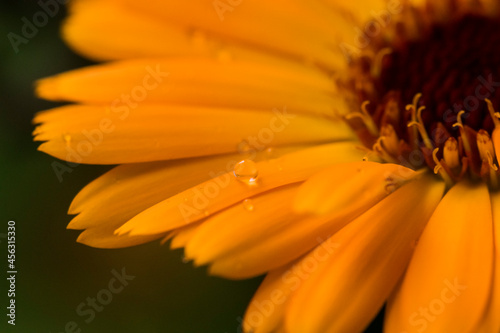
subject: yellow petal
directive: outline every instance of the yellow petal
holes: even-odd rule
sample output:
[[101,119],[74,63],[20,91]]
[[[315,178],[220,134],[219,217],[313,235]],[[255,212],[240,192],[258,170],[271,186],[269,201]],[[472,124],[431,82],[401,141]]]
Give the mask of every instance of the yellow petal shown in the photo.
[[208,59],[139,59],[94,66],[69,72],[39,81],[37,87],[37,94],[45,99],[81,102],[81,103],[113,106],[114,110],[127,105],[127,99],[134,103],[191,105],[209,107],[223,107],[270,110],[286,105],[288,109],[304,114],[320,114],[332,116],[336,108],[338,113],[345,113],[346,106],[338,102],[338,92],[332,80],[326,75],[316,69],[283,63],[279,66],[239,61],[235,61],[224,63]]
[[477,325],[483,314],[489,297],[491,283],[493,254],[492,213],[488,189],[485,184],[473,185],[464,180],[451,188],[439,205],[424,231],[419,242],[400,288],[388,304],[386,319],[386,331],[390,333],[397,332],[441,332],[468,333]]
[[[335,47],[339,29],[343,25],[345,30],[351,27],[342,17],[319,2],[292,2],[281,0],[270,3],[266,1],[255,1],[242,5],[229,5],[221,1],[208,1],[196,0],[185,4],[166,1],[150,1],[146,2],[126,1],[99,1],[93,2],[75,1],[71,11],[72,15],[65,28],[66,39],[78,49],[87,54],[103,58],[118,58],[121,54],[136,56],[131,50],[144,47],[156,53],[167,53],[167,46],[175,44],[174,53],[197,54],[206,54],[216,46],[220,48],[228,45],[249,46],[269,53],[297,59],[312,59],[332,68],[337,66],[342,60],[339,49]],[[193,31],[210,38],[193,38]],[[127,27],[124,33],[114,27]],[[107,52],[98,49],[106,46]],[[130,20],[130,13],[137,17]],[[144,17],[153,22],[147,24]],[[190,15],[178,15],[183,12]],[[181,33],[175,31],[177,26]]]
[[492,140],[494,145],[495,153],[497,157],[497,159],[500,155],[500,127],[496,127],[493,132],[492,135]]
[[96,179],[79,192],[70,206],[69,213],[74,214],[79,213],[67,227],[71,229],[82,229],[98,226],[112,220],[120,220],[124,223],[137,214],[155,204],[186,189],[209,179],[211,174],[215,175],[226,170],[231,161],[237,160],[238,155],[230,155],[190,159],[188,160],[154,162],[139,164],[131,164],[118,166]]
[[436,181],[433,175],[425,175],[419,179],[409,183],[399,189],[361,216],[349,224],[332,237],[330,241],[338,245],[337,249],[329,256],[308,255],[298,265],[302,268],[303,282],[292,299],[286,314],[286,327],[290,333],[313,332],[360,332],[367,326],[383,305],[392,290],[402,275],[413,252],[413,246],[442,196],[444,189],[444,183]]
[[199,222],[201,223],[196,223],[190,224],[184,227],[172,231],[173,235],[172,236],[172,240],[170,245],[171,249],[178,249],[186,246],[186,245],[195,234],[197,230],[203,222]]
[[247,155],[256,161],[267,160],[271,155],[275,158],[302,148],[298,146],[283,148],[274,148],[270,151],[254,152],[198,158],[183,160],[154,162],[137,164],[127,164],[116,167],[93,181],[83,188],[74,199],[69,209],[69,214],[78,214],[67,226],[71,229],[82,229],[95,227],[115,221],[120,225],[124,223],[142,211],[167,198],[223,173],[230,171],[236,162]]
[[479,327],[473,331],[483,333],[494,332],[500,332],[500,254],[500,193],[496,192],[494,193],[490,193],[491,199],[493,223],[495,246],[493,280],[490,295],[490,300],[486,312],[485,318],[483,318],[478,326]]
[[323,118],[298,115],[285,107],[265,112],[253,110],[229,109],[140,104],[136,103],[134,108],[121,105],[117,108],[101,106],[67,106],[39,113],[35,119],[35,123],[42,123],[35,131],[35,141],[47,141],[39,146],[39,150],[61,159],[76,163],[103,164],[135,163],[237,152],[245,143],[255,150],[263,150],[267,147],[285,145],[348,140],[353,138],[353,131],[342,121],[328,121]]
[[116,235],[114,232],[116,228],[123,224],[123,220],[115,219],[97,226],[93,226],[83,231],[77,238],[77,242],[93,247],[100,248],[105,248],[109,249],[114,248],[121,248],[133,246],[150,242],[161,238],[165,236],[165,233],[158,233],[160,234],[142,236]]
[[[293,212],[292,204],[297,185],[279,189],[251,198],[253,209],[250,213],[242,203],[229,208],[205,221],[188,244],[186,251],[187,257],[194,258],[199,265],[211,262],[210,273],[228,278],[239,279],[256,276],[281,266],[309,251],[370,208],[392,192],[385,190],[386,184],[380,185],[375,179],[366,179],[366,183],[353,183],[351,188],[343,195],[349,197],[351,193],[365,193],[352,200],[344,202],[328,214],[312,215]],[[338,165],[327,169],[345,175],[347,170],[367,169],[365,173],[375,175],[372,171],[377,170],[379,175],[399,171],[401,175],[414,177],[418,174],[410,170],[400,170],[396,165],[367,162],[355,162]],[[370,190],[369,180],[381,187],[381,191]],[[227,221],[238,221],[228,225]]]
[[271,272],[267,276],[259,287],[246,310],[243,322],[243,326],[244,332],[262,333],[275,332],[283,325],[283,319],[289,297],[295,289],[296,278],[291,271],[291,264]]
[[345,207],[357,202],[371,206],[400,187],[403,183],[416,176],[416,172],[400,165],[392,164],[385,164],[370,162],[355,162],[347,164],[341,164],[333,166],[313,176],[302,185],[295,199],[294,207],[297,212],[305,212],[323,214],[341,210]]
[[256,168],[258,175],[256,182],[250,184],[243,180],[241,181],[236,177],[233,172],[229,172],[176,195],[154,206],[135,217],[117,231],[118,233],[148,234],[168,231],[199,220],[245,199],[277,187],[303,181],[323,168],[336,163],[348,162],[362,159],[363,151],[357,149],[353,143],[336,143],[315,147],[288,154],[277,159],[257,163]]

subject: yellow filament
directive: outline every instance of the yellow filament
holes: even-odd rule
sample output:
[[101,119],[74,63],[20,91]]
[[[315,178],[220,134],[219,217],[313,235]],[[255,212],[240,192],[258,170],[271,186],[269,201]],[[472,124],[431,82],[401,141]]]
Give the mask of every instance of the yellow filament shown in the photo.
[[393,51],[393,49],[386,47],[379,51],[376,56],[374,62],[371,73],[373,77],[378,78],[380,75],[382,71],[382,62],[385,56],[391,54]]
[[363,122],[368,130],[373,136],[377,137],[379,136],[379,132],[377,127],[367,109],[367,105],[371,102],[367,101],[366,101],[362,103],[361,108],[362,112],[354,112],[347,115],[346,114],[346,119],[360,118]]
[[[422,95],[422,93],[417,93],[414,97],[412,102],[413,103],[406,106],[406,110],[409,111],[411,110],[411,114],[412,118],[410,123],[416,122],[417,121],[416,114],[417,106],[420,99]],[[418,130],[416,127],[412,127],[413,137],[415,139],[412,143],[412,145],[414,149],[418,149],[418,144],[417,140],[418,134]]]
[[[433,150],[434,148],[432,142],[429,137],[426,131],[422,118],[422,112],[427,107],[423,106],[418,109],[417,114],[417,120],[413,120],[407,125],[408,127],[415,126],[416,126],[422,138],[425,145],[428,149]],[[412,114],[412,118],[414,118],[414,114]]]
[[437,157],[437,153],[439,150],[439,148],[437,148],[433,150],[433,159],[436,164],[436,168],[435,166],[434,171],[435,174],[439,174],[443,180],[444,180],[448,187],[451,187],[454,183],[450,176],[443,167],[441,163]]
[[490,179],[491,188],[496,189],[498,188],[498,174],[497,176],[498,167],[494,164],[493,157],[490,152],[487,152],[487,157],[490,168],[490,173],[489,171]]
[[491,117],[495,125],[495,127],[499,127],[500,125],[500,120],[499,122],[500,114],[500,113],[496,112],[491,101],[490,100],[486,98],[485,101],[487,103],[489,112],[490,112]]
[[468,155],[470,155],[471,149],[471,147],[465,131],[463,123],[461,118],[464,113],[465,115],[465,111],[463,110],[459,112],[457,116],[457,123],[454,124],[453,127],[459,127],[464,146],[465,151],[469,153]]
[[399,162],[393,157],[388,152],[384,146],[384,141],[385,137],[379,137],[376,142],[373,146],[373,151],[379,155],[384,161],[391,163],[398,164]]

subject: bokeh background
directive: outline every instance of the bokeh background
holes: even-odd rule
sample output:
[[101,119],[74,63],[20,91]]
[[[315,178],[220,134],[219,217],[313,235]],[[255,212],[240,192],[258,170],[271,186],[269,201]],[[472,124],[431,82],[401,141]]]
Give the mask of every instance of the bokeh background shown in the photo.
[[[59,182],[51,166],[54,159],[36,150],[38,144],[32,141],[31,133],[35,127],[30,122],[35,112],[57,106],[57,104],[39,100],[33,94],[34,83],[37,79],[92,63],[79,57],[66,47],[59,36],[60,25],[66,14],[63,8],[25,44],[20,44],[17,54],[8,39],[9,32],[22,36],[23,16],[32,22],[33,15],[41,10],[36,0],[1,1],[0,6],[0,260],[0,332],[65,332],[66,323],[75,321],[82,332],[167,332],[171,333],[210,332],[228,333],[239,332],[240,319],[261,278],[243,281],[231,281],[208,276],[204,268],[196,268],[182,262],[182,251],[172,251],[156,242],[127,249],[111,250],[94,249],[75,242],[78,232],[65,229],[71,218],[66,212],[72,199],[84,185],[110,168],[81,165],[64,175],[63,182]],[[77,306],[108,286],[113,270],[122,271],[136,277],[88,324],[76,312]],[[16,327],[8,326],[5,314],[8,300],[6,279],[7,263],[6,241],[1,235],[6,233],[8,220],[15,220],[17,246]],[[380,317],[367,331],[381,332]]]

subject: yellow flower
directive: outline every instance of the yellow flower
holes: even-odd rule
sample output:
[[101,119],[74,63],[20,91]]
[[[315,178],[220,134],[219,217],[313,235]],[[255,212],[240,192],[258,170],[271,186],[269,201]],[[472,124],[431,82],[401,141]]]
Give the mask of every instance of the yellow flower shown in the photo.
[[500,332],[500,195],[498,191],[500,135],[498,117],[500,77],[500,12],[497,0],[464,1],[387,0],[359,1],[307,0],[270,1],[212,0],[172,1],[92,0],[72,2],[63,33],[68,43],[84,56],[107,63],[58,75],[38,82],[37,93],[45,99],[67,101],[75,103],[36,115],[35,141],[44,141],[39,149],[67,162],[54,162],[54,170],[60,179],[79,163],[119,165],[84,188],[75,198],[68,213],[77,215],[68,228],[84,230],[77,241],[94,247],[109,248],[130,246],[158,239],[170,240],[173,248],[184,247],[186,258],[198,265],[209,265],[210,273],[238,280],[268,273],[248,308],[243,325],[246,332],[361,332],[386,303],[385,332]]

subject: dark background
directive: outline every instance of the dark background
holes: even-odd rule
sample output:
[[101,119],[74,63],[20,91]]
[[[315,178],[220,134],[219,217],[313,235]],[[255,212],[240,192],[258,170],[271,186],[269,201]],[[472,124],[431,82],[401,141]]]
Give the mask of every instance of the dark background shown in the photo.
[[[41,10],[36,1],[2,1],[0,3],[0,260],[0,332],[65,332],[65,324],[75,321],[82,332],[167,332],[171,333],[210,332],[230,333],[238,332],[239,320],[261,279],[234,282],[208,276],[205,269],[182,263],[182,251],[170,251],[168,246],[160,246],[158,242],[121,250],[103,250],[91,248],[75,242],[78,232],[65,229],[70,219],[66,212],[72,199],[83,186],[110,168],[81,165],[59,182],[51,166],[53,158],[37,151],[37,143],[32,142],[32,117],[36,112],[58,105],[34,98],[33,85],[35,80],[64,71],[90,64],[67,48],[59,37],[59,26],[65,15],[64,8],[24,44],[19,45],[19,53],[15,52],[7,36],[12,32],[22,37],[23,16],[32,21],[33,15]],[[135,277],[122,292],[113,296],[113,300],[88,324],[83,320],[89,318],[76,315],[77,306],[108,286],[114,268],[121,272],[122,268]],[[8,326],[6,314],[8,303],[6,278],[7,264],[6,239],[1,236],[6,233],[8,220],[16,221],[16,327]],[[369,332],[378,332],[377,324]]]

